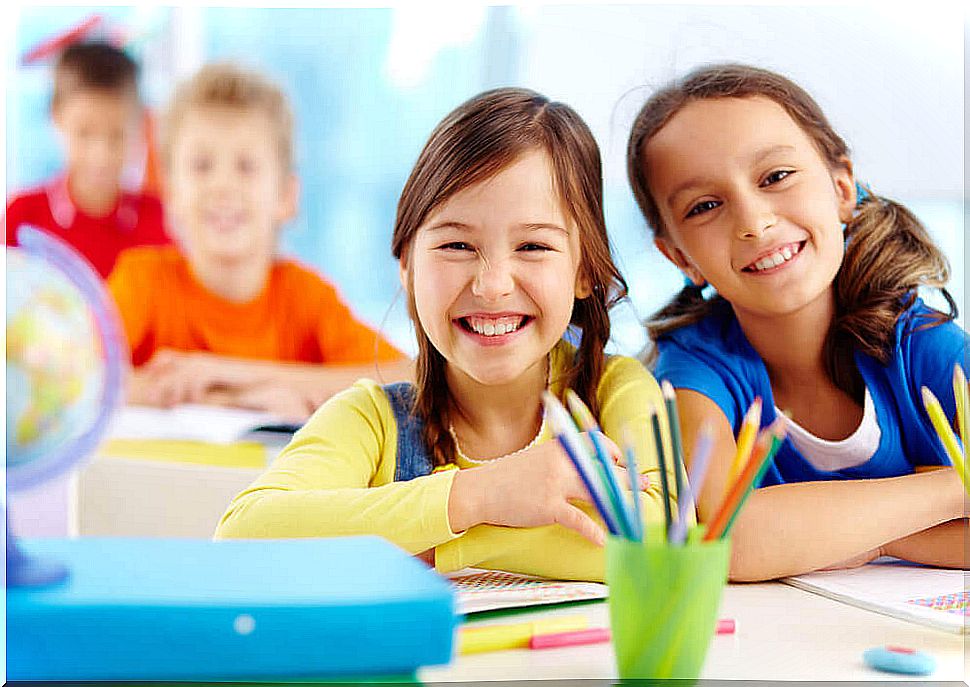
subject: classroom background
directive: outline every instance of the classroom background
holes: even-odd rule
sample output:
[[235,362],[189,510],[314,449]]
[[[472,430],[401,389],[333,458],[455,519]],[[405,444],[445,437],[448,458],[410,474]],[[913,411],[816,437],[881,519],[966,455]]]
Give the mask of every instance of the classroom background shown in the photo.
[[950,288],[963,314],[965,298],[964,113],[964,20],[954,4],[919,3],[900,6],[857,3],[850,6],[621,5],[489,6],[467,2],[435,5],[399,3],[389,8],[129,7],[20,7],[6,48],[6,195],[54,174],[62,164],[48,115],[49,73],[46,65],[22,65],[23,53],[45,40],[97,15],[105,32],[122,37],[142,65],[142,96],[155,113],[165,106],[175,84],[209,60],[231,59],[264,71],[285,86],[297,118],[297,170],[302,183],[301,213],[283,232],[282,250],[325,272],[361,316],[410,353],[416,350],[389,245],[398,194],[420,149],[435,123],[465,98],[499,85],[523,85],[572,105],[587,121],[599,142],[604,159],[607,223],[620,266],[630,285],[631,300],[614,310],[613,350],[635,355],[647,341],[639,321],[669,299],[682,283],[679,273],[660,257],[636,208],[625,175],[625,146],[631,120],[651,89],[701,63],[727,60],[747,62],[783,72],[812,93],[851,146],[857,175],[878,193],[905,202],[922,219],[950,259],[953,273]]

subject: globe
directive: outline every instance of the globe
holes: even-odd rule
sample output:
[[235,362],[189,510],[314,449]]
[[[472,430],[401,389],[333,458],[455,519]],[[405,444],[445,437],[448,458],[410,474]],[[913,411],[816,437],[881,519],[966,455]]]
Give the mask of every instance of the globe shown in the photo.
[[[18,233],[19,246],[6,248],[6,478],[10,489],[24,489],[56,476],[87,456],[101,439],[120,398],[125,357],[117,315],[100,278],[87,261],[63,242],[38,230],[23,226]],[[7,582],[12,585],[10,524],[8,518]]]

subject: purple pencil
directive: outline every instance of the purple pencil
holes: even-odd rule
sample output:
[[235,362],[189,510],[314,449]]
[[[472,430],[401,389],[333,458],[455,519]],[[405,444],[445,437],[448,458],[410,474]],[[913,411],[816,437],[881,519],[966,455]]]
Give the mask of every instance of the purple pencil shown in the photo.
[[713,427],[710,422],[705,422],[702,426],[695,442],[692,458],[692,465],[685,489],[685,494],[681,495],[678,505],[678,518],[672,529],[670,538],[673,544],[682,544],[686,541],[687,529],[686,517],[689,509],[695,507],[695,495],[699,495],[709,466],[713,445]]

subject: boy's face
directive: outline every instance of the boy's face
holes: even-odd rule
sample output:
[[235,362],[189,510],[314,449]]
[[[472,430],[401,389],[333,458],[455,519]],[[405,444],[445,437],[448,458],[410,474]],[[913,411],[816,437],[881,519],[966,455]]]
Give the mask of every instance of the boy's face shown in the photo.
[[52,111],[54,122],[62,137],[65,150],[67,170],[73,187],[89,194],[115,195],[118,191],[129,141],[137,122],[138,104],[131,95],[93,89],[80,89],[63,98]]
[[257,257],[268,258],[275,252],[278,227],[294,215],[296,203],[296,177],[282,169],[276,143],[277,137],[269,118],[260,112],[220,107],[203,107],[187,111],[173,138],[168,170],[167,209],[189,258],[204,266],[240,262]]

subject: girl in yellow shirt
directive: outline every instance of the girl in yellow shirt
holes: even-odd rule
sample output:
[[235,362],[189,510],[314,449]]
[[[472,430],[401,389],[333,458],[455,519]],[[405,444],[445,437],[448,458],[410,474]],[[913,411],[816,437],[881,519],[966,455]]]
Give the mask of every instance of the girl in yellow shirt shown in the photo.
[[602,175],[598,148],[589,129],[572,109],[529,90],[505,88],[479,94],[450,113],[432,133],[401,193],[392,243],[419,344],[416,383],[382,386],[364,379],[321,406],[269,469],[231,503],[217,529],[216,537],[291,537],[378,534],[447,571],[476,566],[571,579],[602,579],[604,530],[573,467],[543,421],[541,393],[548,388],[560,398],[567,387],[575,390],[597,416],[615,461],[621,456],[615,441],[628,426],[640,462],[646,521],[662,519],[659,470],[647,418],[651,405],[664,408],[658,384],[635,359],[603,354],[610,333],[609,308],[626,295],[626,285],[611,257],[602,206]]

